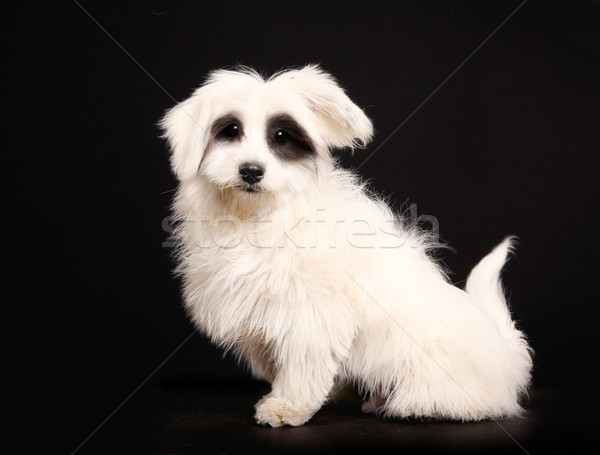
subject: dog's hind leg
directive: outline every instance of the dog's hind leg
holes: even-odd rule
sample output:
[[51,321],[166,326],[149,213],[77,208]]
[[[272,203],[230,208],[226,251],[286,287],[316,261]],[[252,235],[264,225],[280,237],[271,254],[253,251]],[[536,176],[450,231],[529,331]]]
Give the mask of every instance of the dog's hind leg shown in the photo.
[[367,401],[363,403],[361,409],[363,413],[375,413],[382,409],[385,406],[387,398],[381,395],[372,395]]

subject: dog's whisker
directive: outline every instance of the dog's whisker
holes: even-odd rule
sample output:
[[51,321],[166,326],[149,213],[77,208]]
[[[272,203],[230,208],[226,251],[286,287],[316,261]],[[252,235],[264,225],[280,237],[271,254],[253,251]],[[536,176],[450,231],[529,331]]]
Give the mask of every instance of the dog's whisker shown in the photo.
[[159,193],[158,194],[158,195],[162,195],[170,193],[177,191],[177,188],[173,188],[173,189],[163,191]]

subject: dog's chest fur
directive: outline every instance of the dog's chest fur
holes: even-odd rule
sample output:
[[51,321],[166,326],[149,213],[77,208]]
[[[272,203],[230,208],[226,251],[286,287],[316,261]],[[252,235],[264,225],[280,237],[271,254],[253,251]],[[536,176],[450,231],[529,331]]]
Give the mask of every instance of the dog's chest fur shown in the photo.
[[192,260],[182,262],[186,302],[194,302],[187,307],[195,322],[214,340],[228,347],[245,341],[247,333],[259,333],[267,339],[276,339],[299,319],[305,318],[314,319],[310,325],[316,326],[319,315],[311,314],[316,306],[320,312],[334,310],[328,307],[327,296],[339,303],[339,295],[344,290],[336,289],[335,283],[344,282],[340,277],[345,259],[340,253],[346,240],[342,223],[327,219],[326,210],[321,209],[315,218],[292,211],[278,211],[270,213],[269,217],[244,220],[227,217],[209,217],[200,224],[196,222],[182,228],[188,240],[185,254]]

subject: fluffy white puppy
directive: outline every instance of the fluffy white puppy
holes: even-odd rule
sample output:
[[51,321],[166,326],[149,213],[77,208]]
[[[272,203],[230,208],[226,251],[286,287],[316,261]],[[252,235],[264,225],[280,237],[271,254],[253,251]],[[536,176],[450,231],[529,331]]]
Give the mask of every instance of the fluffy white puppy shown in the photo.
[[507,238],[474,268],[463,291],[450,284],[439,265],[429,256],[435,239],[393,213],[385,203],[373,196],[353,174],[337,167],[330,149],[363,146],[372,138],[372,123],[329,74],[312,65],[279,73],[267,79],[248,68],[214,71],[192,96],[168,111],[161,124],[172,150],[171,164],[180,182],[174,205],[178,259],[186,306],[197,327],[215,343],[237,354],[257,377],[271,382],[272,390],[256,404],[256,422],[273,426],[304,424],[316,413],[339,384],[354,383],[366,394],[363,409],[394,417],[428,417],[466,421],[511,416],[520,413],[519,397],[528,386],[532,364],[529,346],[511,318],[499,278],[512,242]]

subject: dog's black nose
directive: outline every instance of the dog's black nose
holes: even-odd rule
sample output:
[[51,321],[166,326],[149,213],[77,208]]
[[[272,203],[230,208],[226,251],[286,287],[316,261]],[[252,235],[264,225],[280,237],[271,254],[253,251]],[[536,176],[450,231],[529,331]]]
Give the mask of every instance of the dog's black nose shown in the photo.
[[243,163],[239,169],[240,174],[243,181],[251,185],[257,183],[263,178],[265,169],[261,164],[257,163]]

